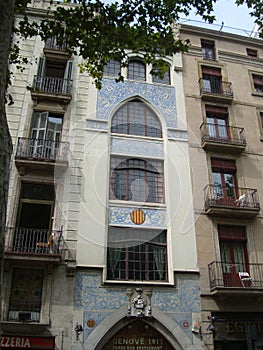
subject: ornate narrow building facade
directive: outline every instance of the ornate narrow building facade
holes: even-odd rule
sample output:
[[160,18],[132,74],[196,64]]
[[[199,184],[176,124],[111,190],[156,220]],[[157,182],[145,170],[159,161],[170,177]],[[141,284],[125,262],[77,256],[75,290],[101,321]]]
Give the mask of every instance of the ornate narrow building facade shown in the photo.
[[[123,67],[118,60],[112,60],[106,65],[101,90],[97,90],[88,74],[80,72],[81,57],[68,54],[64,46],[51,36],[45,43],[37,36],[20,42],[21,52],[31,62],[22,73],[12,66],[14,77],[10,91],[15,103],[7,108],[8,122],[14,147],[11,165],[8,207],[5,237],[2,330],[1,347],[9,349],[78,350],[259,350],[263,348],[262,292],[263,288],[262,214],[261,209],[262,194],[263,86],[263,57],[262,40],[241,35],[183,24],[178,29],[183,39],[190,38],[191,45],[187,53],[164,58],[168,69],[162,80],[149,73],[156,68],[145,63],[140,55],[130,54],[127,66]],[[29,13],[29,19],[38,20],[45,17],[49,1],[33,0]],[[115,79],[121,71],[125,82],[116,83]]]
[[[80,57],[68,55],[62,45],[58,45],[54,37],[44,43],[37,37],[21,42],[21,52],[32,60],[23,73],[15,72],[11,91],[15,104],[8,108],[8,120],[14,145],[10,182],[6,235],[4,291],[2,323],[4,347],[20,349],[27,345],[34,349],[134,349],[139,350],[202,349],[199,333],[200,313],[199,283],[188,141],[182,71],[182,56],[166,57],[168,71],[162,80],[149,74],[153,67],[145,64],[139,55],[130,55],[128,65],[122,72],[125,78],[124,83],[116,83],[115,78],[120,71],[120,61],[110,61],[106,67],[101,91],[96,90],[89,76],[79,72]],[[35,20],[45,15],[47,1],[35,1],[28,15]]]

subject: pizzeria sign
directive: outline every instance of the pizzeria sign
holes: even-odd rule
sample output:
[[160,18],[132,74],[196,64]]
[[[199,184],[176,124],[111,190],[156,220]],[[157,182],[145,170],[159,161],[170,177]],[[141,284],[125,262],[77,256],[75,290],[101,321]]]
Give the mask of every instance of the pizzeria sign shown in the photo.
[[1,348],[7,348],[28,349],[41,349],[45,350],[54,349],[55,341],[53,337],[32,337],[10,336],[2,336],[1,339]]

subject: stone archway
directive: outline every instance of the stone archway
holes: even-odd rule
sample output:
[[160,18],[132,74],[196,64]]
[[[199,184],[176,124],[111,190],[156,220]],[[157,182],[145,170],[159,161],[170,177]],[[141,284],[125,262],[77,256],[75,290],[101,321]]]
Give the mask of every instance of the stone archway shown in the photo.
[[[177,323],[176,323],[159,310],[153,307],[152,310],[154,317],[148,319],[134,318],[127,318],[127,307],[125,306],[120,309],[109,316],[92,332],[83,346],[84,350],[183,350],[190,349],[193,344]],[[139,345],[141,335],[144,339]],[[117,344],[122,342],[118,338],[123,339],[124,344]],[[140,326],[143,332],[138,331]]]
[[103,346],[103,350],[174,350],[173,346],[170,343],[150,322],[144,321],[146,320],[136,318],[131,321],[125,326],[110,338]]

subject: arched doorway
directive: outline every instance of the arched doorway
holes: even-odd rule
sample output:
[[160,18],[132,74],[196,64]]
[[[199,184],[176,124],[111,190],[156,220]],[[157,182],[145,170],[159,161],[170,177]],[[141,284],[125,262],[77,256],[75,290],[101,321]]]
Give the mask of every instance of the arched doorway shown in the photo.
[[[129,328],[130,325],[134,326],[138,323],[142,330],[147,329],[144,325],[149,325],[148,331],[142,332],[144,337],[154,331],[155,337],[161,336],[165,338],[169,347],[165,348],[155,349],[140,348],[136,346],[134,350],[165,350],[169,349],[178,350],[184,350],[192,348],[193,344],[191,340],[176,322],[152,305],[152,313],[155,317],[139,318],[127,317],[127,306],[125,305],[111,314],[98,325],[86,340],[83,345],[83,350],[105,350],[104,346],[108,345],[110,340],[119,335],[121,331],[126,332],[126,327],[128,332],[132,332],[132,328]],[[120,349],[113,349],[115,350],[125,350],[127,348]],[[127,350],[133,350],[132,348]]]
[[103,345],[102,349],[105,350],[174,350],[174,348],[161,332],[156,329],[150,322],[146,322],[140,319],[137,319],[130,322],[117,332]]

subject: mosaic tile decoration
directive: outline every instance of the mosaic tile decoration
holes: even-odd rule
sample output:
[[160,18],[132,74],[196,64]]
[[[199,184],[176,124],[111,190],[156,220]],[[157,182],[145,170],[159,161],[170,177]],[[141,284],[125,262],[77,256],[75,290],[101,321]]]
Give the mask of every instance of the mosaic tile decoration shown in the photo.
[[[84,312],[84,329],[83,340],[86,341],[88,337],[94,329],[87,326],[87,322],[90,318],[95,321],[95,327],[98,325],[113,312],[125,305],[127,305],[126,286],[121,287],[101,286],[101,274],[98,272],[89,272],[79,271],[76,276],[75,296],[74,305],[76,310],[80,310]],[[177,323],[190,339],[192,338],[191,325],[192,327],[192,313],[200,313],[198,277],[180,276],[178,280],[177,288],[156,286],[157,287],[151,287],[152,291],[152,305],[160,310]],[[183,326],[188,322],[188,327]]]
[[161,142],[149,141],[137,140],[129,138],[123,138],[111,137],[111,153],[122,154],[141,156],[148,156],[158,158],[162,158],[164,157],[163,148],[163,143]]
[[154,107],[165,119],[167,127],[176,128],[177,126],[177,116],[176,105],[175,88],[171,86],[149,84],[142,82],[136,82],[127,80],[124,82],[117,83],[112,79],[103,78],[103,88],[98,92],[97,105],[97,118],[99,119],[108,120],[119,105],[127,99],[134,97],[140,97]]
[[188,139],[187,131],[181,130],[168,129],[167,131],[167,135],[169,139],[181,139],[185,141],[189,140]]
[[86,128],[88,129],[92,129],[102,131],[108,131],[108,123],[104,120],[101,121],[96,119],[97,120],[91,120],[87,119],[86,122]]
[[[138,227],[138,225],[134,224],[131,219],[131,215],[135,208],[134,207],[125,207],[109,206],[109,225],[125,225],[134,226]],[[151,227],[151,228],[155,227],[164,229],[167,227],[166,210],[164,209],[152,209],[140,208],[144,212],[145,216],[145,221],[139,226],[142,227]]]

